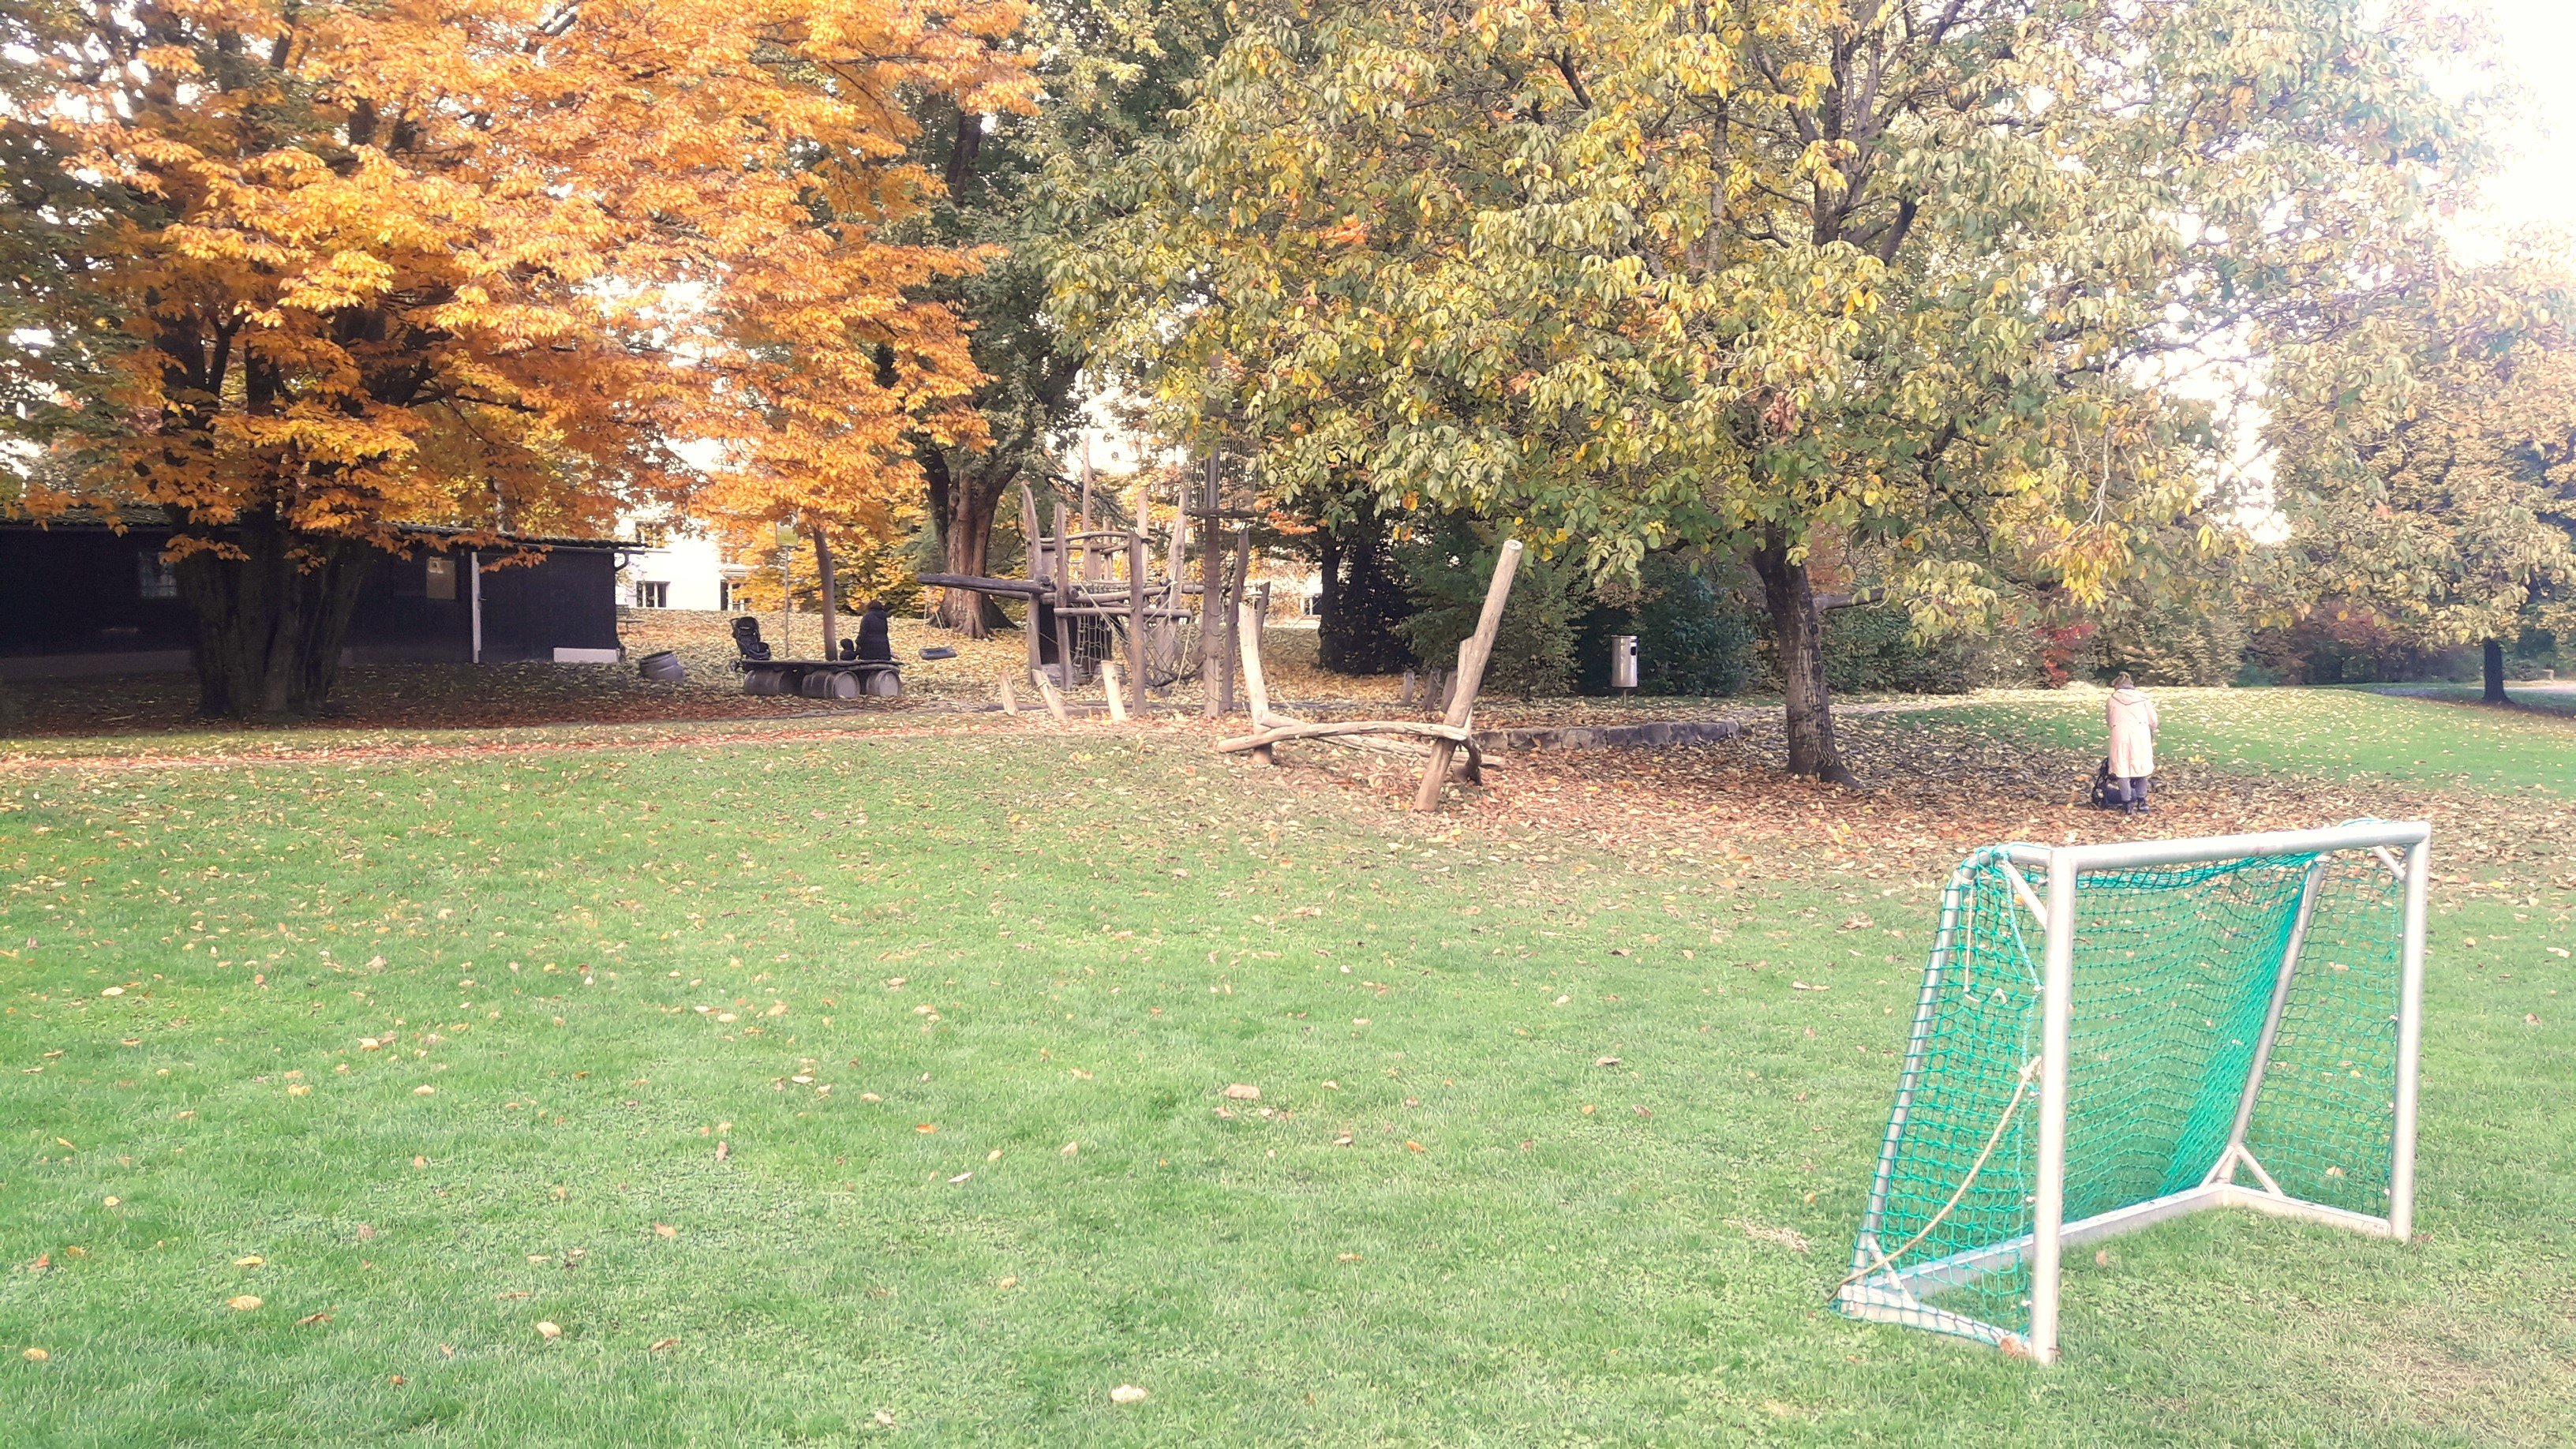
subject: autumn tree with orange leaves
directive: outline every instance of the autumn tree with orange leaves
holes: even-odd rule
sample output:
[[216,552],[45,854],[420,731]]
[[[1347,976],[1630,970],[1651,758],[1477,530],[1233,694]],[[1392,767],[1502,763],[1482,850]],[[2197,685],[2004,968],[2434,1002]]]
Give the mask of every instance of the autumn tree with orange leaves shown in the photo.
[[953,313],[917,293],[979,265],[975,253],[884,236],[937,182],[904,158],[920,96],[946,94],[975,112],[1025,109],[1030,92],[1015,0],[380,0],[170,0],[94,8],[39,0],[10,23],[43,69],[3,116],[14,154],[53,155],[75,179],[74,218],[52,250],[63,311],[34,333],[52,346],[55,417],[77,419],[17,503],[40,520],[82,506],[122,519],[155,508],[172,520],[180,590],[195,612],[203,713],[243,719],[309,714],[326,698],[359,586],[375,558],[424,546],[418,524],[460,528],[442,546],[508,551],[506,535],[599,534],[628,509],[693,502],[831,527],[887,517],[921,490],[915,441],[974,442],[976,371]]

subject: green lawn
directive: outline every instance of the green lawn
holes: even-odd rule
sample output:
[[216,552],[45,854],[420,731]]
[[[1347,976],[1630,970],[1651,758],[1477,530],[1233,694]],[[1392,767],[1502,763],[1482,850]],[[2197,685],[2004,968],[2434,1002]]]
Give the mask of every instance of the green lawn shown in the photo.
[[[0,1065],[15,1158],[0,1158],[0,1418],[23,1443],[466,1443],[2543,1444],[2576,1440],[2576,1105],[2568,1099],[2568,893],[2445,886],[2429,1012],[2420,1242],[2404,1248],[2251,1217],[2208,1215],[2125,1240],[2069,1274],[2066,1365],[2045,1372],[1951,1340],[1839,1320],[1821,1306],[1846,1257],[1895,1077],[1932,894],[1639,872],[1571,849],[1452,836],[1296,773],[1256,776],[1179,742],[849,737],[199,771],[35,769],[0,778]],[[2373,756],[2439,706],[2336,694]],[[2557,783],[2572,771],[2565,743],[2506,782]]]
[[[2439,698],[2392,697],[2355,689],[2262,688],[2258,689],[2154,689],[2160,715],[2159,754],[2193,758],[2229,772],[2337,777],[2363,775],[2489,790],[2542,788],[2576,794],[2576,722],[2544,713],[2489,710]],[[1974,705],[1915,718],[1929,728],[1963,724],[1989,733],[2099,751],[2103,744],[2103,695],[2097,692],[2064,695],[2029,692],[2002,703]]]

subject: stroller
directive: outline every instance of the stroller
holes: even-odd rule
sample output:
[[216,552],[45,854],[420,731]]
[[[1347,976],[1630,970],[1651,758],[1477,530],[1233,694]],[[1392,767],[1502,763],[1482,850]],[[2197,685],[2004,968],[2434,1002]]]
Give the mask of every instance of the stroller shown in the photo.
[[732,633],[741,658],[748,661],[766,661],[772,658],[772,648],[762,640],[757,620],[748,614],[736,618],[732,624]]
[[2143,787],[2134,796],[2129,785],[2111,772],[2110,761],[2106,758],[2098,765],[2089,787],[2089,801],[2095,808],[2126,811],[2143,808],[2144,799]]

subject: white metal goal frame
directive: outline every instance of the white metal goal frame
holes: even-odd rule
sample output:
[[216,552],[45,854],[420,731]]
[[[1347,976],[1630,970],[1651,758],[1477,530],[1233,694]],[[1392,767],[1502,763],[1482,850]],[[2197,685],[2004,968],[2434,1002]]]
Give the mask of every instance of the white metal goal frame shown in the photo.
[[[2030,1230],[2015,1237],[1900,1268],[1879,1240],[1900,1144],[1924,1074],[1943,971],[1957,952],[1959,891],[1948,892],[1927,970],[1908,1055],[1854,1254],[1851,1277],[1835,1291],[1835,1307],[1856,1318],[1924,1327],[1982,1341],[2045,1364],[2058,1359],[2061,1267],[2064,1250],[2204,1209],[2238,1207],[2402,1241],[2412,1235],[2430,830],[2426,821],[2361,821],[2324,829],[2057,847],[2014,845],[1999,849],[2014,896],[2043,933],[2040,1050],[2035,1061],[2036,1161]],[[2068,1222],[2064,1220],[2070,1035],[2079,983],[2075,972],[2078,882],[2085,874],[2187,866],[2251,858],[2311,856],[2226,1146],[2199,1184]],[[2284,1191],[2246,1147],[2246,1138],[2291,993],[2327,860],[2351,852],[2367,852],[2386,868],[2401,891],[2391,1147],[2385,1217],[2299,1198]],[[2026,1263],[2030,1271],[2027,1335],[1925,1302],[1932,1295]],[[2025,871],[2044,874],[2044,896],[2032,889]]]

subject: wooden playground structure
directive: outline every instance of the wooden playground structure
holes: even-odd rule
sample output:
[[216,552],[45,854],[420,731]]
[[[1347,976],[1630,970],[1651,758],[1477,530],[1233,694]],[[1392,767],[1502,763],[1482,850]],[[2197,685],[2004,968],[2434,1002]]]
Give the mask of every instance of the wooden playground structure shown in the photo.
[[[1084,465],[1078,511],[1058,499],[1051,531],[1041,532],[1037,502],[1024,483],[1019,498],[1030,576],[1021,579],[938,573],[920,575],[922,584],[1024,601],[1028,673],[1055,721],[1067,719],[1064,694],[1098,676],[1112,720],[1146,715],[1152,707],[1149,693],[1198,678],[1204,718],[1233,714],[1239,660],[1255,733],[1218,742],[1219,753],[1246,753],[1275,766],[1277,745],[1306,740],[1425,758],[1415,809],[1433,811],[1451,775],[1481,783],[1483,762],[1470,734],[1474,704],[1523,547],[1517,539],[1504,543],[1475,631],[1462,642],[1441,720],[1302,721],[1273,713],[1261,664],[1261,638],[1269,607],[1268,586],[1250,582],[1252,509],[1225,507],[1218,462],[1210,458],[1197,485],[1176,487],[1174,523],[1158,560],[1144,528],[1149,502],[1140,485],[1133,516],[1124,528],[1096,528],[1094,476]],[[1008,676],[1000,689],[1005,709],[1018,712]]]

